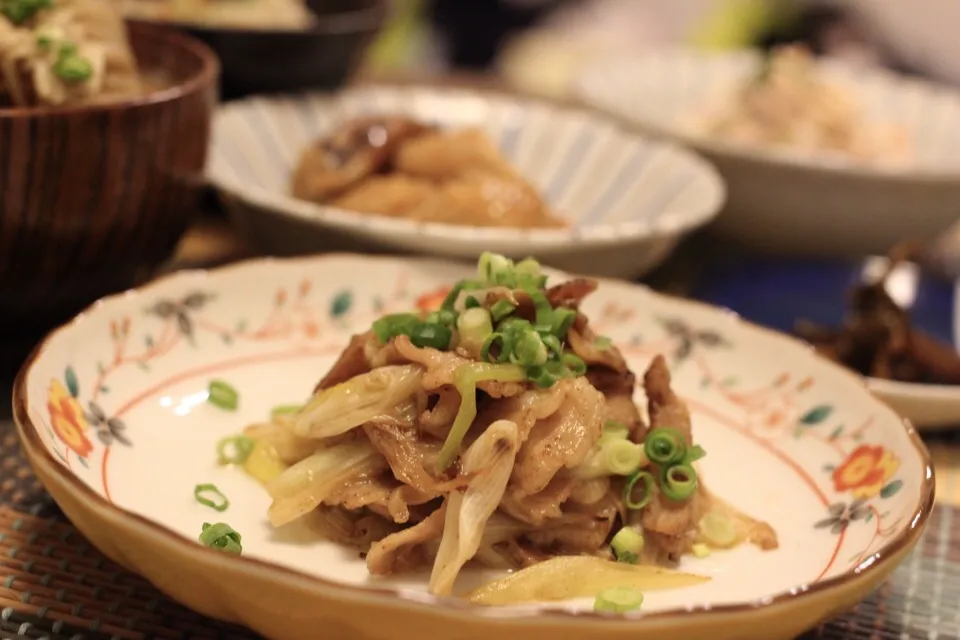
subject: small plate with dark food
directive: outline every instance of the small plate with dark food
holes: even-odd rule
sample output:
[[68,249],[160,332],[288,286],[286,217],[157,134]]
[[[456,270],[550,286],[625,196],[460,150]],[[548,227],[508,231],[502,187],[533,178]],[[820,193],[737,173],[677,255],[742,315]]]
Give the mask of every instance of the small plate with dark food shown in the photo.
[[871,390],[916,424],[927,429],[960,425],[960,358],[957,347],[957,309],[956,284],[920,266],[918,244],[905,243],[893,249],[887,257],[872,257],[860,262],[846,262],[753,260],[710,270],[695,291],[696,297],[728,308],[753,321],[803,338],[822,354],[864,375]]

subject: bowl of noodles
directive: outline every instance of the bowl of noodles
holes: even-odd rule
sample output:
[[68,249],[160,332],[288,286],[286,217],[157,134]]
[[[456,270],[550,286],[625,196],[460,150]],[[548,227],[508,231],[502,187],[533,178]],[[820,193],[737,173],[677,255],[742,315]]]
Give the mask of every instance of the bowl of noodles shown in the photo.
[[223,99],[232,99],[254,94],[297,91],[305,89],[328,90],[342,85],[360,62],[365,51],[384,23],[388,14],[388,2],[383,0],[200,0],[122,0],[123,12],[130,21],[171,26],[199,38],[215,51],[223,66],[221,92]]
[[475,266],[424,259],[339,254],[251,261],[212,271],[180,272],[101,302],[42,341],[22,369],[14,390],[14,414],[25,455],[65,514],[99,548],[186,605],[212,616],[244,623],[270,639],[300,640],[306,628],[323,628],[330,637],[378,640],[529,638],[787,640],[854,605],[885,579],[918,542],[933,505],[934,483],[929,455],[914,429],[867,391],[860,378],[787,336],[753,326],[722,310],[654,293],[640,285],[549,272],[536,261],[483,253]]
[[933,239],[957,220],[956,202],[960,199],[960,164],[954,151],[960,143],[960,92],[928,82],[903,77],[878,69],[862,69],[829,59],[817,60],[803,49],[786,46],[765,57],[751,51],[720,54],[677,50],[642,55],[627,60],[594,62],[583,68],[574,85],[579,98],[655,134],[683,141],[715,162],[729,188],[728,206],[717,221],[717,229],[764,252],[852,256],[884,254],[905,237]]
[[217,60],[205,45],[181,34],[145,26],[127,28],[108,0],[50,0],[50,2],[7,2],[0,18],[0,184],[4,185],[0,208],[0,280],[6,302],[0,323],[8,337],[23,329],[62,319],[104,293],[129,287],[168,258],[190,221],[206,157],[211,118],[216,102]]

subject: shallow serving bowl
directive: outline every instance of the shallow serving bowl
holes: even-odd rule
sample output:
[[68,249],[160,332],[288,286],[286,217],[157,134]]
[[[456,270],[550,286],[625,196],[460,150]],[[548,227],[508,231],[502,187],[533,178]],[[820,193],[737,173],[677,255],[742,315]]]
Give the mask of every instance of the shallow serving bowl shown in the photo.
[[819,153],[807,155],[788,149],[740,145],[704,138],[690,129],[689,122],[727,97],[729,92],[756,73],[760,59],[753,53],[711,54],[676,50],[651,53],[620,60],[602,59],[585,66],[574,81],[574,91],[580,99],[655,134],[683,142],[712,159],[725,179],[729,190],[728,205],[718,219],[716,228],[757,249],[779,253],[857,256],[886,253],[892,245],[906,237],[932,238],[960,219],[960,157],[955,153],[960,143],[960,92],[880,71],[856,70],[834,63],[822,63],[821,70],[835,84],[847,89],[865,109],[867,119],[904,126],[913,142],[913,158],[902,165],[856,164],[843,158]]
[[[785,640],[850,607],[877,586],[913,548],[931,510],[935,484],[927,453],[914,430],[868,393],[856,377],[814,355],[803,345],[711,307],[664,297],[638,286],[605,280],[584,311],[621,346],[634,370],[641,370],[657,352],[669,357],[678,389],[692,407],[696,437],[709,452],[702,469],[717,492],[738,506],[770,522],[779,533],[781,549],[764,553],[749,547],[684,561],[683,568],[713,579],[689,589],[648,593],[642,614],[617,619],[590,613],[590,603],[486,609],[427,595],[425,578],[370,579],[362,559],[303,530],[272,531],[266,523],[267,493],[239,471],[216,466],[215,442],[268,415],[271,406],[303,400],[353,332],[365,330],[376,313],[430,305],[448,283],[469,273],[466,268],[445,262],[336,254],[317,258],[254,261],[214,271],[180,273],[130,293],[104,300],[45,340],[22,369],[14,390],[15,419],[30,463],[67,515],[108,556],[145,576],[172,597],[205,614],[244,623],[270,638],[297,640],[309,629],[323,628],[329,637],[404,640],[426,637],[625,640],[640,637],[652,639]],[[203,522],[223,519],[243,534],[243,556],[233,556],[201,546],[196,540]],[[213,482],[232,500],[228,512],[219,515],[193,501],[194,485]],[[239,409],[228,413],[206,402],[208,383],[215,377],[238,389]]]
[[141,97],[120,102],[77,107],[0,109],[0,291],[0,335],[9,340],[16,331],[56,326],[105,293],[124,289],[147,276],[169,257],[197,210],[195,198],[199,195],[216,97],[219,66],[214,54],[200,42],[173,31],[142,25],[130,29],[131,44],[141,68],[169,82],[169,86],[154,90]]
[[[334,98],[312,95],[277,98],[254,98],[222,107],[215,121],[209,177],[222,194],[234,220],[268,251],[280,254],[303,253],[327,249],[388,249],[474,259],[485,249],[520,258],[531,253],[552,266],[592,274],[623,277],[640,275],[666,257],[683,234],[712,220],[724,201],[724,186],[711,166],[693,154],[670,144],[653,143],[626,131],[604,117],[543,102],[492,93],[422,87],[371,86],[347,91]],[[290,195],[291,175],[302,151],[318,137],[352,116],[371,113],[402,114],[447,127],[479,126],[488,133],[514,167],[535,184],[555,210],[572,224],[567,230],[496,229],[424,223],[346,211],[295,199]]]

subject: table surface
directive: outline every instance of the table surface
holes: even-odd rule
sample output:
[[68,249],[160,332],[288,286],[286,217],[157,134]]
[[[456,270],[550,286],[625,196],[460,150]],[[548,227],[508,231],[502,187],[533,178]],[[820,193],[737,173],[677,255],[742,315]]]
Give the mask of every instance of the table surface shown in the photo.
[[[8,413],[0,413],[0,638],[92,639],[187,638],[257,638],[252,632],[203,617],[173,602],[144,581],[105,558],[71,525],[34,476],[22,454]],[[960,517],[954,525],[955,510],[960,504],[960,431],[939,433],[928,440],[937,470],[937,507],[916,550],[885,585],[853,611],[809,633],[803,638],[864,639],[936,638],[943,640],[960,640]],[[255,255],[253,250],[236,237],[223,220],[205,218],[184,239],[167,270],[212,266]],[[697,254],[705,239],[693,238],[663,267],[646,279],[654,288],[681,293],[694,275],[684,254]]]

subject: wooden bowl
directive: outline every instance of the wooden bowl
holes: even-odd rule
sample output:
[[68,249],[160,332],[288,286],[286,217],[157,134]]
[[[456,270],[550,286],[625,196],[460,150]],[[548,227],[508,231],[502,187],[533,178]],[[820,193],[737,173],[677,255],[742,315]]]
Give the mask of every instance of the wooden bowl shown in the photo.
[[104,294],[126,288],[145,277],[170,256],[197,209],[195,203],[206,158],[212,116],[217,100],[218,61],[212,51],[201,42],[170,30],[138,25],[130,31],[133,49],[143,69],[160,73],[171,81],[167,87],[125,102],[77,107],[0,110],[0,336],[6,339],[62,320]]

